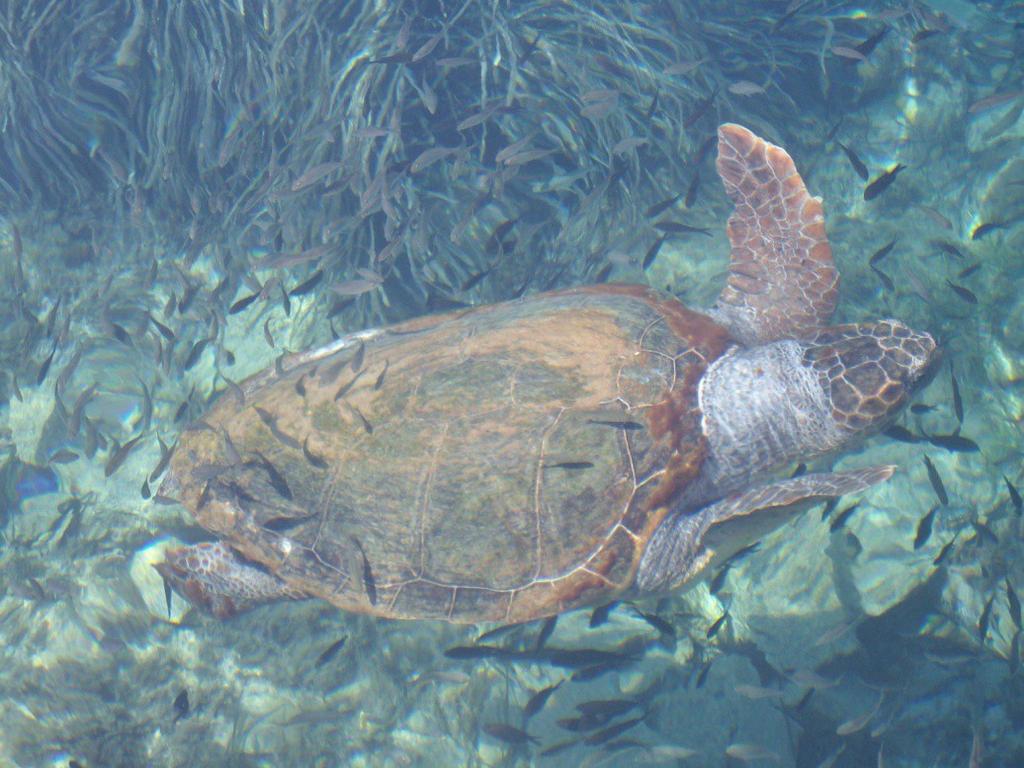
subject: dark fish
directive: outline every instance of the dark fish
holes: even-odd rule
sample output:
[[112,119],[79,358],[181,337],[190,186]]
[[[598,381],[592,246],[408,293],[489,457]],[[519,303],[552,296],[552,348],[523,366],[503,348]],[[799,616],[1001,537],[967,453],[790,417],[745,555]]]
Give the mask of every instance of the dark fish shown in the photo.
[[647,613],[643,612],[638,609],[634,609],[638,616],[654,628],[661,634],[668,637],[676,638],[676,631],[674,626],[666,620],[654,614]]
[[926,454],[923,459],[925,464],[929,480],[938,499],[943,506],[948,505],[949,501],[948,495],[941,478],[938,472]]
[[323,279],[323,270],[317,270],[313,275],[299,285],[289,291],[288,295],[292,297],[305,295],[313,290]]
[[539,743],[538,739],[532,736],[525,731],[508,724],[500,723],[488,723],[483,726],[483,730],[489,735],[496,739],[512,745],[520,745],[528,743]]
[[372,434],[374,430],[372,425],[359,409],[353,406],[351,409],[359,419],[365,432],[368,434]]
[[960,280],[968,277],[977,271],[982,267],[981,262],[976,262],[968,266],[958,272],[957,276]]
[[943,30],[926,28],[920,30],[912,36],[912,42],[916,44],[924,41],[936,35],[940,34]]
[[104,475],[108,478],[117,471],[145,434],[139,434],[139,435],[120,446],[113,452],[104,469]]
[[913,545],[914,550],[918,550],[927,542],[931,535],[934,517],[939,507],[935,506],[919,521]]
[[578,744],[580,740],[575,738],[554,744],[542,750],[539,754],[544,757],[556,755]]
[[314,664],[314,668],[319,668],[325,665],[334,659],[343,648],[347,640],[347,636],[343,636],[338,640],[333,643],[325,650],[318,657]]
[[871,265],[871,269],[876,275],[882,283],[885,288],[890,291],[895,291],[895,284],[891,278],[877,267]]
[[690,163],[695,167],[699,166],[707,156],[716,142],[716,134],[712,134],[705,139],[705,140],[698,149]]
[[706,635],[707,639],[713,639],[718,633],[728,617],[728,609],[708,628]]
[[186,717],[190,711],[189,699],[187,690],[183,689],[175,698],[173,702],[174,716],[174,722]]
[[1009,666],[1011,675],[1015,675],[1020,667],[1020,640],[1021,632],[1019,629],[1014,635],[1011,644],[1008,659]]
[[645,216],[648,218],[655,218],[674,204],[683,195],[677,194],[651,206],[645,211]]
[[147,316],[151,323],[156,327],[159,332],[165,339],[165,340],[173,342],[176,337],[173,331],[167,326],[155,319],[151,314],[147,313]]
[[516,652],[501,647],[484,645],[474,645],[472,646],[458,646],[446,649],[443,654],[447,658],[458,660],[473,660],[493,658],[514,658],[517,656]]
[[550,697],[561,685],[565,681],[560,681],[555,684],[542,689],[534,693],[527,702],[524,708],[524,717],[527,718],[531,717],[542,709]]
[[915,435],[907,429],[899,425],[892,425],[884,430],[882,434],[898,441],[908,443],[916,443],[924,439]]
[[80,456],[76,453],[67,449],[59,449],[48,457],[47,463],[52,464],[66,464],[76,461]]
[[588,419],[588,423],[607,426],[622,430],[631,431],[643,429],[643,425],[634,421],[622,421],[610,420]]
[[110,320],[109,324],[114,336],[116,340],[125,345],[131,347],[133,346],[130,333],[120,325]]
[[168,618],[171,618],[172,614],[172,598],[173,590],[169,581],[165,579],[163,583]]
[[973,305],[977,305],[978,301],[977,296],[971,291],[965,287],[954,283],[948,279],[945,280],[947,284],[956,294],[960,298],[966,302]]
[[558,621],[558,616],[554,615],[545,620],[537,637],[534,646],[534,650],[539,650],[543,648],[555,629]]
[[713,103],[717,95],[718,89],[717,86],[714,91],[695,105],[694,109],[684,121],[684,128],[691,128],[706,113]]
[[1024,512],[1024,501],[1016,487],[1015,487],[1004,474],[1003,478],[1009,493],[1011,501],[1018,516],[1022,515]]
[[853,48],[867,58],[889,31],[889,26],[884,24],[878,31],[858,45]]
[[932,239],[928,243],[949,255],[961,259],[965,258],[962,252],[952,243],[939,239]]
[[603,718],[607,721],[639,706],[639,702],[632,699],[606,699],[602,700],[593,700],[580,703],[576,705],[576,709],[585,717],[598,717]]
[[902,164],[897,164],[894,168],[884,173],[869,184],[864,190],[863,197],[865,201],[872,200],[880,195],[892,184],[899,172],[907,167]]
[[192,347],[182,367],[182,370],[187,371],[197,363],[206,347],[210,343],[210,338],[204,338],[196,342]]
[[684,199],[684,206],[688,209],[692,207],[696,200],[700,185],[700,177],[699,170],[695,170],[694,173],[693,178],[687,189]]
[[301,450],[301,445],[296,439],[285,433],[278,427],[276,417],[258,406],[253,406],[260,419],[273,435],[278,440],[288,447],[298,450]]
[[148,478],[150,482],[154,482],[163,472],[166,468],[171,458],[172,452],[162,441],[158,435],[158,442],[160,446],[161,453],[161,457],[153,471],[149,474]]
[[36,381],[36,385],[39,386],[45,380],[55,354],[57,350],[56,342],[53,348],[38,370]]
[[869,177],[869,170],[854,151],[842,143],[837,142],[846,155],[851,165],[855,171],[863,180],[867,181]]
[[842,528],[853,513],[859,506],[859,501],[842,510],[831,522],[829,528],[830,532],[834,532]]
[[382,386],[384,382],[386,374],[388,370],[389,366],[389,361],[387,358],[384,365],[373,386],[373,390],[379,390]]
[[366,346],[364,342],[360,341],[355,353],[352,358],[349,364],[352,371],[357,372],[362,369],[365,358]]
[[276,346],[271,332],[269,326],[270,318],[267,318],[264,323],[263,330],[264,337],[269,347],[274,348]]
[[655,259],[663,243],[664,243],[668,236],[667,233],[658,238],[649,248],[646,253],[642,263],[642,270],[646,271],[651,265]]
[[807,473],[807,464],[800,462],[789,477],[794,478],[799,477]]
[[874,266],[888,255],[892,250],[898,239],[894,239],[874,253],[869,260],[869,265]]
[[589,622],[589,627],[594,628],[603,625],[607,620],[612,610],[618,605],[618,601],[613,601],[606,604],[599,606],[592,611]]
[[260,459],[260,464],[268,476],[271,485],[278,494],[283,498],[290,501],[293,497],[291,490],[283,474],[260,452],[256,450],[255,454]]
[[704,663],[699,671],[695,681],[695,688],[699,689],[699,688],[703,687],[712,666],[714,659],[710,659]]
[[591,468],[595,465],[591,462],[585,461],[567,461],[554,464],[544,464],[545,468],[558,468],[568,470],[579,470]]
[[236,314],[244,310],[260,297],[260,293],[255,293],[238,300],[231,305],[227,314]]
[[149,485],[148,478],[144,478],[143,483],[140,490],[141,496],[145,501],[152,497],[152,493]]
[[713,237],[709,228],[697,227],[674,221],[668,220],[661,220],[654,223],[654,227],[662,232],[671,233],[698,233],[703,234],[709,237]]
[[1022,611],[1020,601],[1007,576],[1005,580],[1005,585],[1007,593],[1007,598],[1010,616],[1018,630],[1024,629],[1022,625]]
[[971,240],[977,240],[994,230],[1003,228],[1007,225],[1002,222],[987,222],[979,225],[972,231]]
[[989,627],[992,607],[995,595],[992,595],[987,601],[979,618],[978,627],[979,642],[984,646]]
[[951,552],[957,537],[955,534],[952,539],[943,546],[939,553],[933,561],[933,565],[937,566],[944,562],[945,560]]
[[305,380],[306,374],[302,374],[296,382],[294,386],[295,392],[301,397],[305,398],[306,396]]
[[333,399],[336,401],[341,399],[348,393],[363,374],[365,373],[366,369],[364,368],[358,371],[351,379],[340,387],[335,394]]
[[375,581],[369,561],[365,552],[359,540],[353,537],[353,540],[360,553],[362,560],[362,578],[363,584],[366,594],[371,606],[375,606],[377,602],[377,594],[375,585]]
[[300,516],[296,517],[283,517],[271,518],[263,522],[261,525],[264,529],[277,533],[284,533],[293,529],[305,523],[309,520],[309,516]]
[[980,446],[974,441],[956,433],[947,435],[932,435],[927,437],[928,442],[938,447],[955,452],[979,452]]
[[327,469],[328,463],[322,458],[311,452],[308,447],[308,442],[309,436],[307,436],[302,445],[302,449],[304,456],[309,463],[316,468],[321,469]]
[[931,412],[931,411],[935,410],[936,406],[928,404],[922,403],[916,403],[910,406],[911,412],[919,415]]
[[596,745],[603,744],[613,739],[622,733],[634,727],[644,720],[645,714],[641,716],[613,725],[599,731],[590,734],[582,741],[588,745]]

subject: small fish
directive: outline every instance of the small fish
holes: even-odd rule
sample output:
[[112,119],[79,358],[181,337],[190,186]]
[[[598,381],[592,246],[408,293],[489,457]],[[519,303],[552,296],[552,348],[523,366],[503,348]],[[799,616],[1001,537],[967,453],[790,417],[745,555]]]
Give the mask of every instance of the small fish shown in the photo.
[[301,445],[296,439],[285,433],[277,426],[277,418],[259,406],[253,406],[253,407],[260,419],[270,431],[274,437],[288,447],[297,450],[301,450]]
[[843,527],[852,514],[859,507],[859,501],[842,510],[832,521],[829,527],[830,532],[834,532]]
[[874,266],[887,256],[892,250],[899,238],[892,240],[873,254],[869,260],[869,265]]
[[369,421],[362,413],[359,409],[352,406],[350,406],[352,411],[354,412],[360,421],[364,431],[368,434],[372,434],[374,430],[373,425]]
[[677,194],[651,206],[645,210],[645,216],[648,218],[655,218],[666,210],[678,201],[682,194]]
[[594,467],[593,462],[583,461],[566,461],[553,464],[544,464],[545,468],[558,468],[568,470],[580,470]]
[[544,706],[550,697],[562,684],[564,680],[552,685],[548,686],[534,693],[527,702],[524,708],[524,717],[528,718],[538,713]]
[[173,331],[169,327],[158,321],[149,313],[145,313],[150,321],[163,337],[165,340],[173,342],[176,337]]
[[612,610],[619,604],[618,601],[612,601],[594,609],[589,620],[589,628],[595,628],[606,623]]
[[174,717],[174,723],[188,715],[190,711],[190,705],[187,689],[182,689],[173,701]]
[[846,155],[851,165],[857,174],[862,180],[867,181],[870,175],[867,167],[853,150],[848,147],[841,142],[837,142]]
[[972,103],[968,108],[968,114],[976,114],[984,111],[1004,104],[1017,99],[1024,95],[1024,90],[1015,90],[991,95],[980,99]]
[[862,714],[844,722],[837,727],[836,734],[842,736],[850,735],[862,731],[878,711],[884,698],[884,693],[879,696],[878,701],[870,710]]
[[302,449],[304,456],[309,463],[316,468],[324,470],[328,468],[328,463],[321,457],[313,453],[308,447],[309,436],[307,435],[302,445]]
[[924,403],[916,403],[910,406],[910,411],[915,414],[920,415],[934,411],[937,406]]
[[1016,674],[1020,667],[1020,644],[1021,630],[1017,630],[1012,638],[1008,657],[1008,662],[1011,676]]
[[995,595],[992,595],[987,601],[979,618],[978,625],[978,634],[980,644],[984,645],[986,640],[991,617],[991,613]]
[[955,415],[959,423],[962,424],[964,415],[963,406],[959,386],[955,374],[952,359],[950,362],[950,375],[952,396]]
[[654,227],[662,232],[671,233],[698,233],[703,234],[709,237],[713,237],[709,228],[697,227],[674,221],[668,220],[661,220],[654,223]]
[[1022,625],[1022,613],[1021,604],[1018,596],[1012,586],[1008,577],[1005,577],[1005,584],[1007,595],[1008,606],[1011,618],[1018,630],[1024,629],[1024,625]]
[[53,348],[38,370],[36,380],[36,385],[39,386],[45,380],[51,365],[52,361],[57,350],[57,344],[55,343]]
[[957,537],[955,534],[952,539],[943,546],[939,553],[933,561],[933,565],[938,566],[942,564],[952,551],[954,545]]
[[933,239],[928,241],[930,245],[939,249],[948,255],[961,259],[965,258],[963,254],[954,244],[944,240],[938,239]]
[[342,164],[338,162],[326,162],[315,165],[308,169],[293,181],[290,188],[292,192],[298,192],[307,188],[334,172],[341,168]]
[[633,431],[643,429],[643,425],[634,421],[622,421],[610,420],[588,419],[588,422],[592,424],[607,426],[626,431]]
[[387,358],[383,367],[381,371],[375,381],[373,388],[375,391],[380,389],[384,383],[385,377],[389,367],[389,361]]
[[360,542],[357,538],[353,537],[353,540],[360,553],[362,561],[362,582],[368,599],[371,606],[375,606],[377,602],[377,595],[374,578],[371,567],[366,554]]
[[104,468],[104,475],[108,478],[118,470],[127,458],[130,453],[144,436],[144,432],[115,449]]
[[581,702],[576,705],[576,709],[585,717],[602,718],[606,721],[636,708],[640,704],[634,699],[603,699]]
[[956,433],[946,435],[935,435],[927,436],[927,440],[932,444],[950,451],[957,452],[980,452],[980,446],[974,441]]
[[935,505],[919,522],[916,531],[913,547],[915,551],[919,549],[926,544],[931,535],[934,517],[939,507]]
[[968,303],[974,305],[978,305],[978,298],[972,291],[958,284],[954,283],[948,279],[945,280],[947,284],[956,294],[959,298]]
[[229,307],[228,314],[233,315],[243,311],[260,297],[260,293],[255,293],[240,299],[235,302]]
[[973,240],[977,240],[997,229],[1001,229],[1006,227],[1005,222],[997,222],[993,221],[980,224],[972,231],[971,238]]
[[366,346],[364,342],[360,341],[355,353],[352,358],[349,364],[350,368],[353,372],[358,372],[363,366],[365,360]]
[[968,277],[977,271],[982,267],[981,262],[976,262],[961,270],[957,274],[958,279],[964,279]]
[[684,128],[691,128],[695,123],[701,119],[711,106],[718,93],[717,86],[712,93],[697,103],[691,113],[684,121]]
[[530,743],[540,743],[537,739],[525,731],[508,724],[502,723],[488,723],[483,726],[483,730],[489,735],[498,740],[513,745],[520,745]]
[[900,171],[904,170],[906,166],[902,164],[897,164],[894,168],[884,173],[869,184],[864,190],[863,197],[864,201],[869,201],[881,195],[893,182]]
[[728,609],[707,629],[706,636],[708,640],[713,639],[718,633],[728,617]]
[[59,449],[48,457],[47,463],[52,464],[67,464],[78,460],[79,456],[77,453],[67,449]]
[[941,478],[938,472],[927,455],[923,459],[930,482],[937,497],[942,505],[945,506],[949,504],[949,498]]
[[284,476],[261,452],[257,451],[255,453],[259,459],[259,463],[267,474],[272,487],[283,498],[290,501],[293,497],[292,493]]
[[831,48],[832,53],[843,58],[855,61],[867,61],[867,56],[855,48],[837,45]]
[[611,740],[642,722],[646,715],[644,715],[616,724],[590,734],[582,742],[587,745],[598,745],[603,744]]
[[764,86],[758,84],[748,80],[740,80],[730,84],[726,89],[731,93],[742,96],[751,96],[765,93],[766,90]]
[[649,268],[655,259],[661,247],[667,238],[669,234],[664,234],[654,242],[647,251],[643,260],[641,268],[644,272]]
[[305,295],[312,291],[322,280],[324,275],[322,270],[317,270],[311,277],[288,292],[289,297],[293,297]]
[[946,217],[933,207],[921,204],[917,204],[918,209],[925,213],[936,225],[952,232],[953,227],[952,222]]
[[714,659],[708,659],[702,666],[699,671],[695,681],[695,688],[699,689],[702,688],[705,683],[712,666]]
[[690,209],[696,201],[701,179],[699,170],[695,170],[693,177],[686,191],[684,199],[684,206],[688,209]]
[[347,636],[343,636],[332,644],[320,654],[314,664],[314,668],[318,668],[322,667],[334,659],[343,648],[347,640]]
[[341,399],[346,395],[365,372],[365,368],[358,370],[350,380],[338,388],[333,398],[336,401]]
[[638,609],[633,608],[637,615],[655,629],[663,636],[672,638],[676,638],[676,631],[674,626],[666,620],[657,615],[643,612]]
[[546,619],[543,624],[534,643],[534,650],[539,650],[543,648],[555,629],[557,624],[558,618],[557,614]]
[[897,424],[894,424],[881,431],[886,437],[890,437],[901,442],[920,442],[926,438],[916,435],[908,429]]
[[729,757],[737,759],[743,762],[752,762],[758,760],[766,760],[776,762],[780,761],[779,756],[761,745],[746,743],[734,743],[727,746],[724,753]]
[[182,370],[186,371],[190,369],[197,363],[210,341],[209,337],[199,340],[192,346],[188,355],[182,366]]
[[975,532],[980,542],[984,543],[985,541],[994,546],[998,544],[998,538],[992,528],[986,524],[979,521],[972,521],[971,525]]
[[1024,515],[1024,502],[1018,490],[1004,474],[1003,476],[1004,482],[1006,485],[1014,508],[1018,516]]
[[877,267],[871,265],[871,269],[876,275],[882,283],[885,288],[890,291],[895,291],[895,285],[892,279],[887,274],[883,272]]
[[916,33],[911,38],[912,42],[916,44],[924,41],[934,36],[941,34],[943,30],[937,29],[923,28]]

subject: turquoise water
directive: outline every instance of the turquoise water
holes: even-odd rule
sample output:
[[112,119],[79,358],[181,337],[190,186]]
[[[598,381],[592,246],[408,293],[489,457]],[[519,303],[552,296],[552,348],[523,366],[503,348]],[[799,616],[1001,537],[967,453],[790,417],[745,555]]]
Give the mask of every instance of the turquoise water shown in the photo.
[[[1019,591],[1023,590],[1021,438],[1024,415],[1024,153],[1024,10],[1019,3],[421,3],[293,3],[269,0],[184,4],[88,1],[0,3],[0,369],[0,766],[478,766],[559,765],[1014,766],[1024,764]],[[730,204],[715,173],[715,129],[736,121],[790,152],[812,195],[821,196],[841,285],[836,323],[895,317],[940,339],[944,364],[897,427],[813,469],[899,464],[892,480],[841,501],[826,519],[820,503],[764,540],[720,578],[663,599],[618,604],[601,624],[587,608],[562,615],[545,647],[629,653],[630,660],[588,680],[534,653],[541,620],[482,641],[523,657],[449,658],[495,626],[396,621],[346,613],[318,600],[263,605],[222,622],[166,593],[154,565],[167,548],[210,538],[180,505],[156,500],[163,453],[235,383],[334,337],[433,313],[600,282],[648,284],[698,309],[712,306],[728,272]],[[865,199],[868,185],[903,165],[886,189]],[[529,718],[523,710],[536,692],[559,685]],[[665,219],[709,232],[668,232],[654,226]]]

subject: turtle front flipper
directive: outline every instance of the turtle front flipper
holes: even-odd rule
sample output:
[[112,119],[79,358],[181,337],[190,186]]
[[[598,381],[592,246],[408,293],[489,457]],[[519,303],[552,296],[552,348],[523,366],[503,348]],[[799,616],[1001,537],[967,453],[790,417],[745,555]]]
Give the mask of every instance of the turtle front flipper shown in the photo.
[[797,338],[829,322],[837,301],[839,280],[825,230],[821,199],[810,196],[787,151],[763,140],[744,127],[726,123],[719,128],[718,172],[735,209],[726,226],[731,246],[731,257],[727,283],[710,313],[744,345],[784,338]]
[[643,555],[636,578],[636,588],[643,592],[660,592],[673,589],[711,571],[741,549],[754,542],[818,501],[863,490],[889,478],[895,470],[894,466],[886,465],[845,472],[809,474],[762,485],[741,493],[734,494],[692,513],[681,512],[668,517],[654,533]]
[[263,569],[244,560],[222,542],[212,542],[171,549],[165,553],[165,560],[153,566],[164,579],[165,587],[171,588],[190,603],[209,611],[218,618],[227,618],[262,603],[283,599],[303,599],[308,597]]

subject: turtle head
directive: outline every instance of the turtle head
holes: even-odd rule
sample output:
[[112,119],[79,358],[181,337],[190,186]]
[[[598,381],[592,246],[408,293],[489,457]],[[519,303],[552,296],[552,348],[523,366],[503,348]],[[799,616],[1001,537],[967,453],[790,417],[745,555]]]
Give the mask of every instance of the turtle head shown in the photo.
[[924,387],[933,377],[941,356],[935,341],[929,334],[914,331],[895,319],[875,322],[843,325],[822,329],[809,338],[804,353],[804,363],[816,371],[826,394],[835,426],[844,434],[852,438],[876,432],[888,425],[908,402],[914,393]]
[[895,320],[843,325],[820,329],[801,339],[783,339],[731,351],[710,365],[698,386],[703,433],[708,443],[709,453],[691,495],[690,503],[702,503],[748,485],[753,481],[786,465],[846,448],[860,438],[887,427],[914,393],[932,378],[938,359],[936,343],[929,334],[915,332]]

